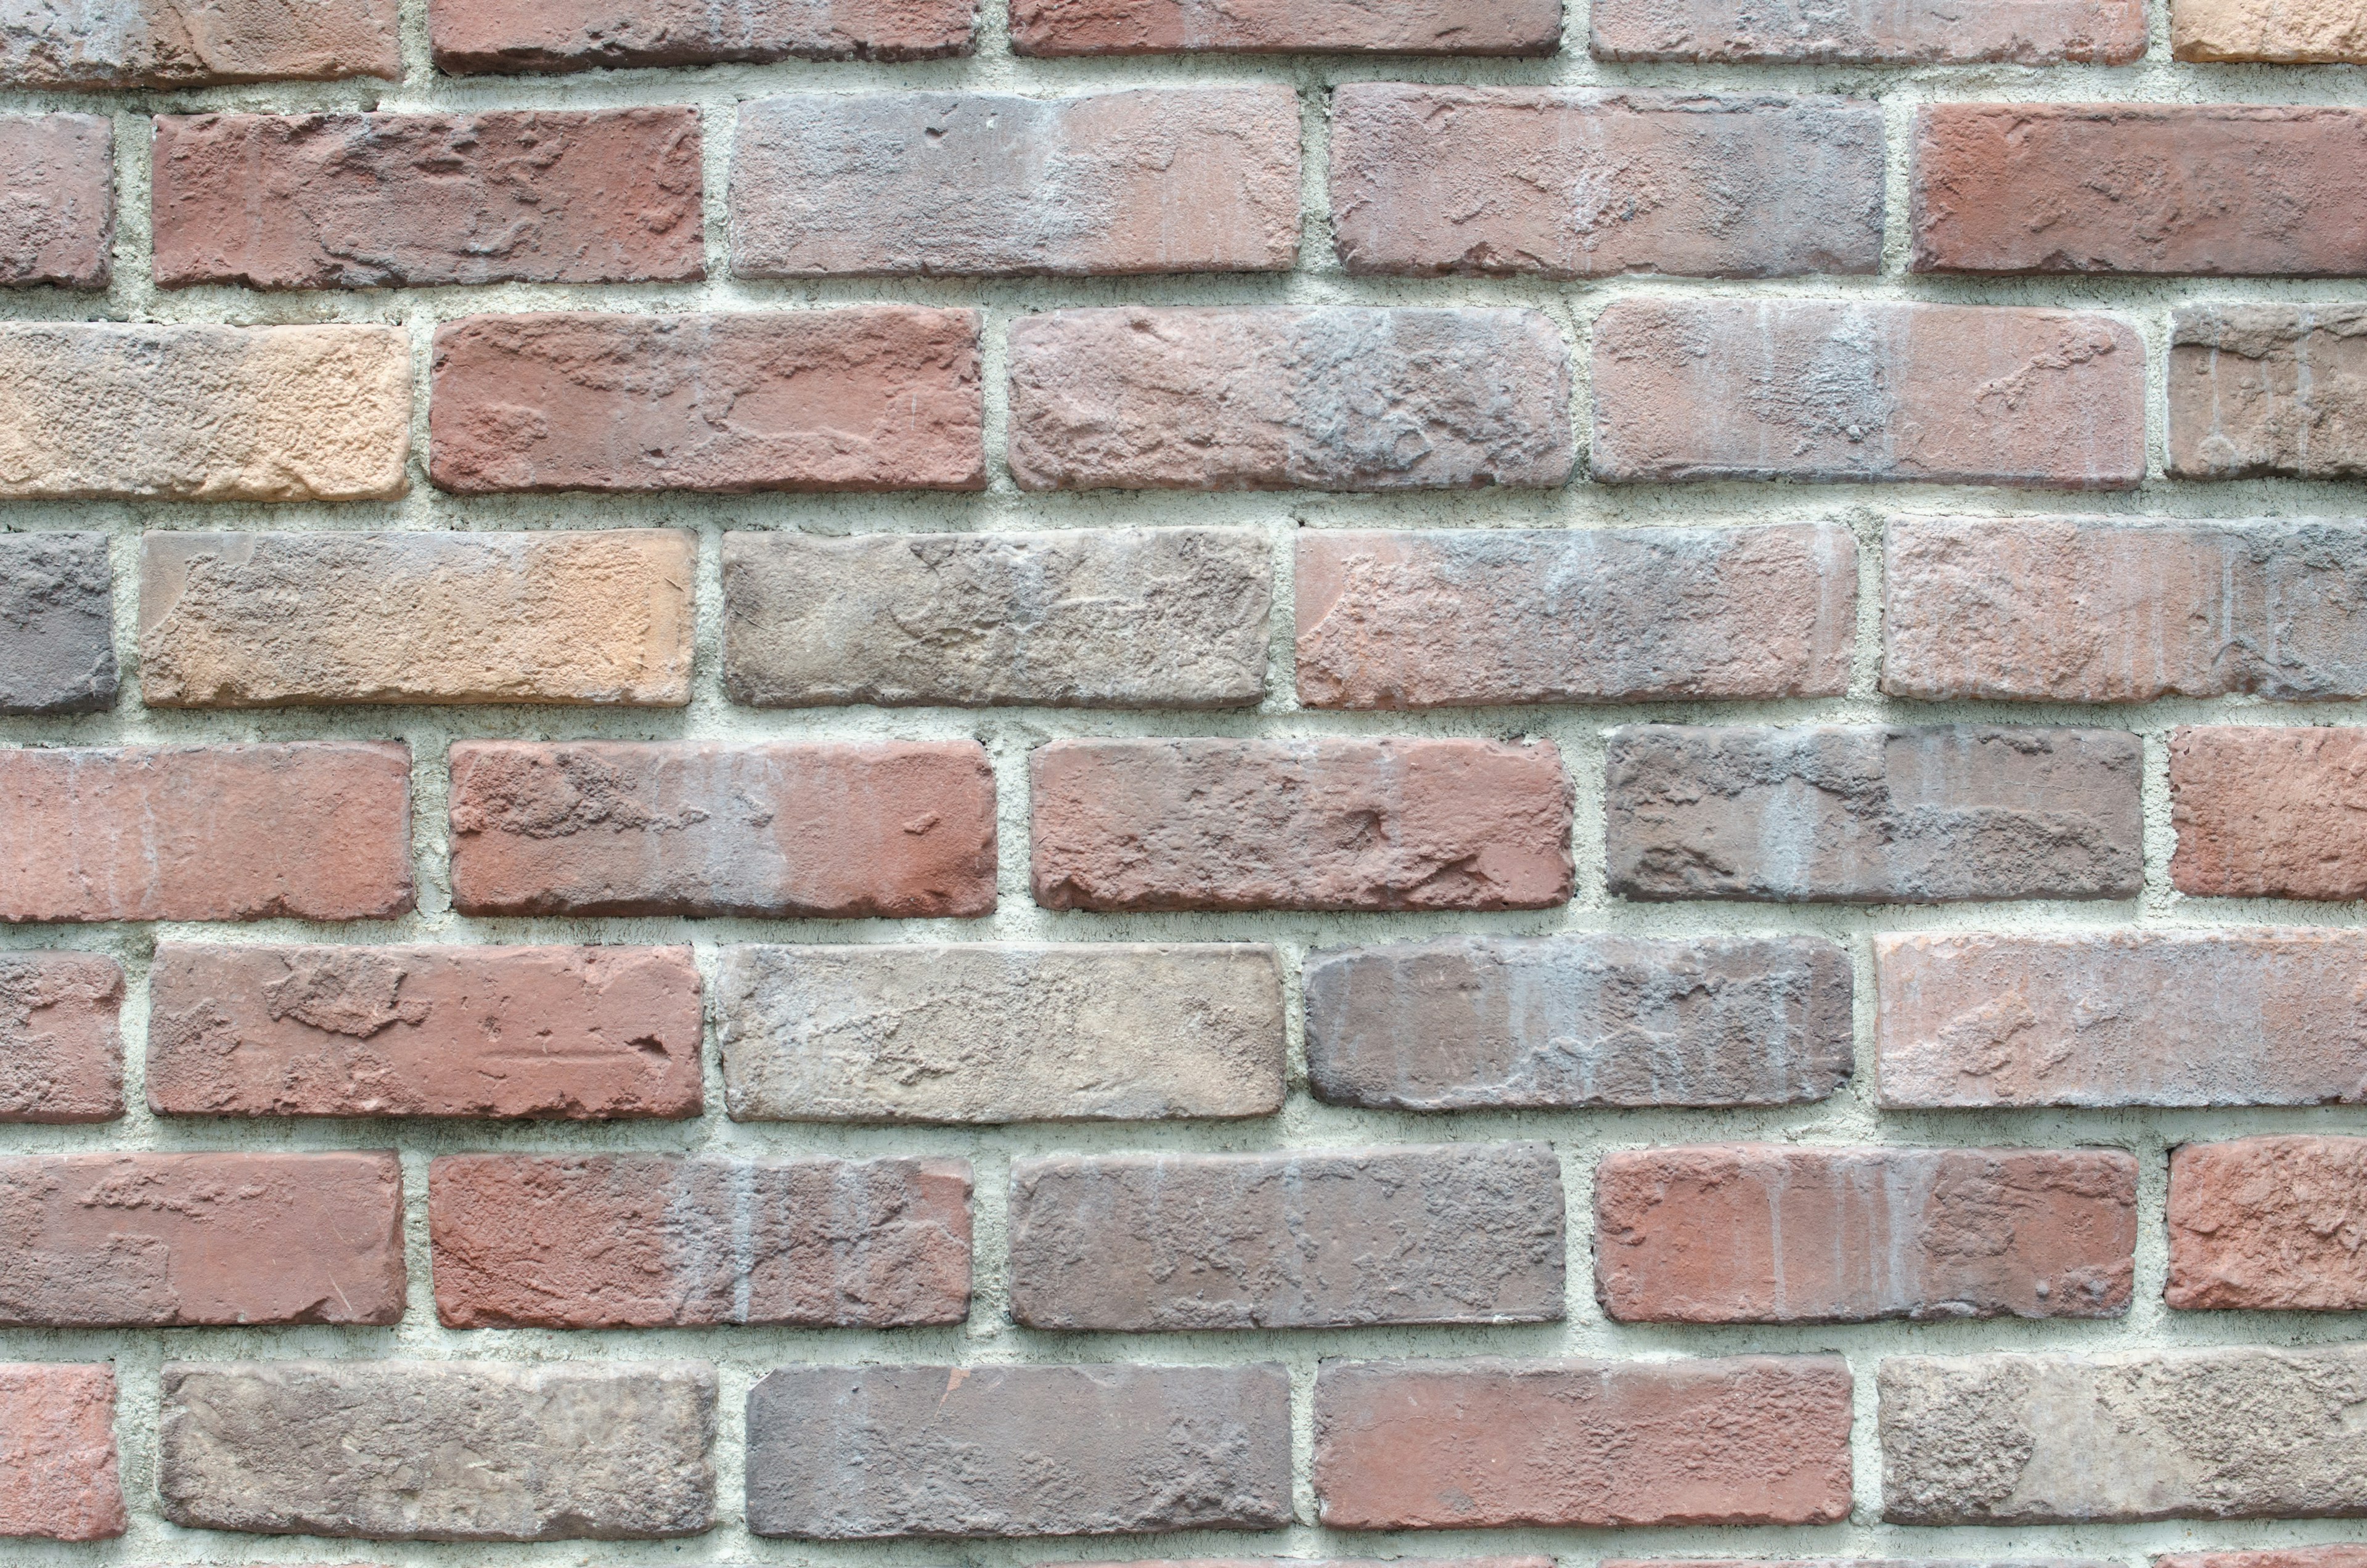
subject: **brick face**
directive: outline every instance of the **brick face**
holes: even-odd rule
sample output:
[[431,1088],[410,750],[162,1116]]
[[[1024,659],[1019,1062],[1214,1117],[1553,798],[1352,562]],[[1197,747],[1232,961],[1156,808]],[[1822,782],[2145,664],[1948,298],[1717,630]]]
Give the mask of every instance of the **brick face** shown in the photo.
[[1195,5],[1193,0],[1014,0],[1010,21],[1015,53],[1042,56],[1204,51],[1293,52],[1309,51],[1425,54],[1530,55],[1554,52],[1561,32],[1561,0],[1409,0],[1380,8],[1351,0],[1234,0],[1220,8]]
[[2322,63],[2367,63],[2367,18],[2341,0],[2302,0],[2299,4],[2265,0],[2175,0],[2171,7],[2171,37],[2176,59],[2192,62],[2262,62],[2284,64]]
[[106,288],[111,276],[114,228],[113,134],[111,122],[96,115],[0,115],[0,287],[48,285],[85,289]]
[[2187,1145],[2172,1151],[2169,1203],[2169,1275],[2164,1297],[2172,1308],[2351,1311],[2367,1307],[2367,1262],[2360,1254],[2363,1219],[2367,1219],[2367,1139],[2310,1134],[2282,1134]]
[[0,534],[0,714],[46,714],[102,711],[115,705],[119,671],[113,646],[112,581],[107,536],[93,532]]
[[0,1448],[10,1461],[0,1469],[0,1537],[33,1537],[74,1542],[113,1539],[127,1532],[129,1518],[119,1478],[114,1428],[117,1392],[113,1368],[106,1364],[0,1364]]
[[2168,370],[2168,471],[2175,477],[2203,479],[2282,475],[2311,479],[2357,479],[2367,470],[2367,305],[2241,304],[2180,306],[2174,311]]
[[1590,7],[1593,55],[1603,60],[1772,63],[1965,64],[1977,62],[2126,64],[2142,58],[2146,47],[2146,6],[2138,0],[2018,0],[2018,4],[1966,9],[1941,0],[1850,0],[1839,6],[1784,0],[1770,5],[1734,0],[1594,0]]
[[2328,900],[2353,899],[2367,892],[2367,834],[2352,819],[2366,800],[2359,777],[2367,768],[2367,730],[2308,727],[2212,726],[2180,728],[2170,738],[2170,788],[2177,847],[2170,864],[2171,879],[2180,892],[2197,897],[2260,897]]
[[629,13],[601,13],[575,0],[429,0],[430,41],[437,70],[457,74],[577,72],[599,68],[694,65],[788,60],[919,60],[969,52],[974,30],[973,0],[729,0],[719,5],[677,0],[638,5]]
[[118,1028],[125,982],[120,966],[109,957],[74,953],[18,953],[0,955],[0,1122],[85,1122],[111,1121],[122,1114],[122,1045]]
[[0,85],[34,88],[178,89],[224,83],[326,80],[360,76],[393,79],[401,75],[397,0],[324,0],[295,8],[269,0],[213,0],[201,9],[165,0],[130,0],[124,5],[8,6],[0,35]]

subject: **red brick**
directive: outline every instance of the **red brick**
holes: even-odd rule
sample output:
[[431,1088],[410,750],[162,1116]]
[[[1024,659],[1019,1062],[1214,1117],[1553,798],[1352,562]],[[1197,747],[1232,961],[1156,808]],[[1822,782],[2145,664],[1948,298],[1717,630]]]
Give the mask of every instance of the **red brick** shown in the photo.
[[1229,0],[1219,7],[1188,0],[1013,0],[1010,22],[1013,48],[1020,55],[1046,56],[1200,51],[1289,52],[1319,51],[1422,54],[1533,55],[1557,52],[1561,30],[1561,0],[1397,0],[1378,7],[1362,0]]
[[1536,908],[1567,902],[1572,887],[1571,798],[1556,746],[1465,739],[1330,739],[1292,740],[1056,740],[1030,754],[1032,879],[1035,899],[1042,908],[1116,910],[1271,908],[1342,910]]
[[527,111],[462,115],[329,114],[159,116],[154,122],[153,195],[155,282],[164,287],[230,282],[265,289],[349,288],[524,281],[589,283],[695,279],[703,276],[699,114],[692,108],[648,107],[592,112]]
[[1838,1355],[1646,1361],[1475,1359],[1324,1362],[1316,1379],[1314,1483],[1323,1525],[1342,1529],[1463,1529],[1515,1525],[1832,1524],[1847,1518],[1851,1506],[1851,1372]]
[[1628,1151],[1604,1156],[1596,1173],[1596,1289],[1608,1314],[1621,1321],[1704,1323],[1863,1322],[1883,1317],[2119,1317],[2129,1308],[2136,1231],[2136,1161],[2121,1152],[2015,1149],[1808,1148],[1782,1145],[1729,1145]]
[[436,69],[451,74],[563,73],[602,68],[773,62],[788,59],[905,61],[969,53],[973,43],[975,0],[643,0],[627,10],[597,7],[588,0],[429,0],[430,39]]
[[1846,527],[1795,523],[1791,525],[1527,530],[1479,528],[1391,532],[1303,529],[1297,536],[1295,578],[1298,700],[1310,708],[1410,708],[1508,704],[1838,695],[1847,691],[1855,640],[1856,547]]
[[178,0],[125,0],[111,4],[12,4],[0,28],[0,86],[185,89],[211,84],[374,76],[392,80],[402,75],[397,0],[313,0],[293,6],[285,0],[210,0],[198,6]]
[[275,1324],[392,1325],[404,1311],[403,1184],[397,1156],[390,1153],[168,1153],[40,1156],[0,1159],[0,1247],[10,1260],[0,1274],[0,1325],[86,1327]]
[[2216,1551],[2165,1554],[2153,1558],[2153,1568],[2367,1568],[2367,1545],[2344,1543],[2279,1550]]
[[2174,311],[2168,372],[2168,472],[2177,478],[2221,479],[2278,475],[2314,479],[2367,478],[2367,304],[2298,305],[2260,302],[2180,306]]
[[2146,49],[2146,9],[2143,0],[2022,0],[1968,8],[1942,0],[1847,0],[1842,4],[1750,0],[1593,0],[1590,9],[1594,57],[1604,60],[1784,63],[1961,64],[1995,62],[2029,65],[2065,63],[2126,65],[2142,58]]
[[451,875],[454,908],[465,914],[737,914],[835,918],[973,916],[995,908],[996,840],[994,777],[982,747],[973,741],[847,743],[555,743],[463,742],[451,747]]
[[388,918],[412,908],[409,836],[409,751],[402,743],[325,741],[192,747],[0,750],[0,921],[216,920],[288,917],[322,920]]
[[976,311],[883,305],[748,314],[656,316],[567,312],[468,318],[436,329],[430,412],[431,478],[439,488],[467,494],[505,491],[977,489],[985,484]]
[[326,947],[161,943],[152,964],[146,1085],[150,1106],[161,1114],[610,1118],[696,1116],[703,1107],[701,986],[689,948],[435,946]]
[[2168,1211],[2170,1265],[2164,1299],[2175,1309],[2359,1311],[2367,1304],[2367,1138],[2287,1134],[2185,1145],[2172,1151]]
[[110,1121],[123,1114],[122,1050],[118,1023],[124,988],[123,973],[114,960],[93,953],[28,952],[0,954],[0,1122],[91,1122]]
[[2320,107],[1950,103],[1918,110],[1911,194],[1912,269],[1919,271],[2341,276],[2367,273],[2367,111]]
[[114,222],[112,122],[97,115],[0,115],[0,288],[49,284],[80,289],[105,289],[110,278]]
[[685,1327],[729,1324],[882,1327],[964,1322],[971,1280],[968,1163],[945,1159],[807,1160],[760,1163],[661,1156],[478,1156],[438,1157],[429,1170],[429,1219],[437,1314],[449,1327]]
[[957,93],[796,94],[748,102],[739,109],[730,195],[733,274],[746,278],[849,275],[1065,275],[1289,270],[1297,257],[1299,227],[1299,109],[1288,86],[1202,87],[1098,93],[1062,98]]
[[116,1386],[111,1364],[0,1364],[0,1536],[82,1541],[123,1536],[130,1525],[119,1477],[114,1433]]
[[1608,95],[1573,90],[1350,83],[1334,90],[1330,185],[1336,250],[1350,273],[1523,275],[1569,279],[1647,271],[1705,277],[1875,272],[1882,254],[1885,135],[1879,105],[1842,99]]
[[1815,300],[1640,299],[1615,301],[1596,319],[1593,336],[1594,478],[1606,482],[1733,479],[1864,480],[2009,485],[2086,490],[2135,488],[2146,473],[2146,364],[2143,344],[2126,322],[2097,313],[2000,307]]
[[2192,897],[2266,897],[2342,901],[2367,896],[2367,728],[2214,726],[2179,728],[2170,737],[2169,780],[2177,843],[2169,872],[2178,890]]

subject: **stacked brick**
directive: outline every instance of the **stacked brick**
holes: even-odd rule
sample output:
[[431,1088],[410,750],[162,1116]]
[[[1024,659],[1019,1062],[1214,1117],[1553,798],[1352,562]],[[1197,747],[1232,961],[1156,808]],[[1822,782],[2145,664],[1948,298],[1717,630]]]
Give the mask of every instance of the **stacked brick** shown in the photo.
[[0,1532],[49,1563],[300,1563],[293,1535],[421,1564],[582,1565],[587,1547],[863,1568],[880,1550],[1156,1568],[1445,1555],[1476,1568],[2014,1563],[2366,1568],[2367,1427],[2367,17],[2352,0],[649,0],[0,2]]

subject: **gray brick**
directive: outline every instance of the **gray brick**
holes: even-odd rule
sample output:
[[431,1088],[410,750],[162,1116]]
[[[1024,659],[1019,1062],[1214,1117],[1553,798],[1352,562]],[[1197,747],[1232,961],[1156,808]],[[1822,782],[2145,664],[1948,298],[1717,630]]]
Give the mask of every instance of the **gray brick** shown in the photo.
[[0,535],[0,713],[60,713],[106,710],[115,705],[119,671],[113,649],[112,585],[107,536],[94,533],[25,533]]

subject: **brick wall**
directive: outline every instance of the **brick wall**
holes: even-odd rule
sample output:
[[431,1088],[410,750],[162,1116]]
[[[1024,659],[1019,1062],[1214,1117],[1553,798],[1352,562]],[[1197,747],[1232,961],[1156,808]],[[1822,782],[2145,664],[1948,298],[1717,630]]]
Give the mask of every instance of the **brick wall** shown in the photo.
[[2367,1168],[2367,15],[2354,0],[0,0],[0,1564],[873,1568],[1410,1557],[1518,1568],[1957,1560],[2205,1568],[2366,1568]]

